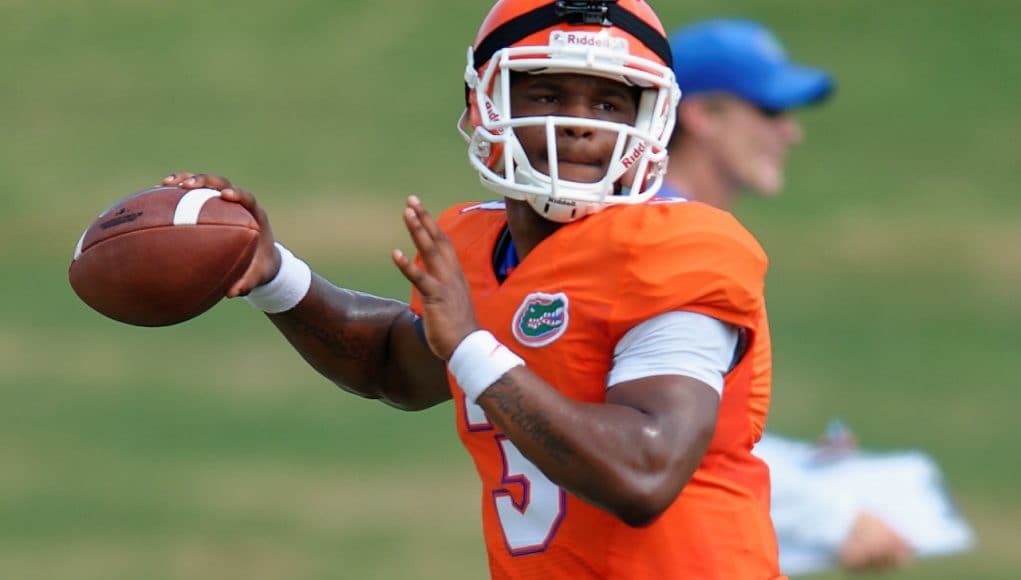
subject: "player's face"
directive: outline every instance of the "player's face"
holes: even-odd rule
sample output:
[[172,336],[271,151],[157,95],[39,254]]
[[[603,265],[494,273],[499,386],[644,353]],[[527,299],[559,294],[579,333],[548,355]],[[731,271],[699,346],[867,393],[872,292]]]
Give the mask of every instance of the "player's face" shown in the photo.
[[738,184],[741,189],[771,196],[779,192],[783,187],[785,165],[790,148],[802,140],[803,136],[801,125],[787,112],[765,111],[746,101],[731,97],[724,97],[716,113],[717,131],[714,132],[718,159],[731,180]]
[[[579,74],[516,74],[511,81],[511,111],[514,118],[530,116],[559,116],[595,119],[633,125],[636,119],[638,96],[637,90],[611,79]],[[607,172],[618,134],[616,132],[567,125],[556,128],[556,141],[559,177],[565,180],[588,183],[598,182]],[[515,128],[515,133],[533,168],[549,176],[548,143],[544,126]]]

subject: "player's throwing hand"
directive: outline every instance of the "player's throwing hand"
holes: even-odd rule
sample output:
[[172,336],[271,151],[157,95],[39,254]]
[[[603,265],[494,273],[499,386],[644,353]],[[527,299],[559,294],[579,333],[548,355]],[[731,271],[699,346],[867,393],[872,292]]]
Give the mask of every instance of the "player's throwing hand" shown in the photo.
[[274,239],[267,214],[257,203],[255,197],[250,193],[233,186],[227,178],[200,173],[176,172],[164,178],[161,184],[165,186],[175,186],[187,189],[209,188],[220,191],[222,199],[240,204],[254,216],[260,228],[260,237],[257,250],[247,270],[241,277],[227,292],[227,296],[231,298],[247,294],[254,288],[272,280],[280,269],[281,257],[274,245]]

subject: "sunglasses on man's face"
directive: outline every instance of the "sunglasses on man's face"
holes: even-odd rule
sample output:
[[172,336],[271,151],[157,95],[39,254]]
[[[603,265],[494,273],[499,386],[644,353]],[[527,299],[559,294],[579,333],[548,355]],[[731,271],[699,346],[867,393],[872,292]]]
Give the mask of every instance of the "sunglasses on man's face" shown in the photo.
[[725,93],[714,93],[705,95],[697,95],[706,105],[710,110],[721,110],[735,103],[742,103],[750,107],[764,117],[770,119],[777,119],[789,113],[790,109],[764,107],[748,100]]
[[784,109],[777,109],[755,105],[753,103],[753,107],[764,117],[771,119],[775,119],[780,117],[788,113],[788,110]]

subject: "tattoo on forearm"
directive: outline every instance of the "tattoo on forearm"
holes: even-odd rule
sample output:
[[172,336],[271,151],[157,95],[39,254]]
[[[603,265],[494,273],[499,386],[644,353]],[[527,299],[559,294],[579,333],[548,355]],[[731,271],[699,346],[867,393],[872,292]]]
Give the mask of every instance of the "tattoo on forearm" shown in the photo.
[[540,410],[526,409],[522,403],[522,395],[518,389],[514,388],[512,380],[505,376],[500,379],[486,391],[486,395],[490,397],[502,412],[506,414],[512,422],[525,432],[549,454],[556,461],[561,464],[567,464],[569,458],[572,454],[567,442],[561,437],[552,432],[550,419]]
[[354,331],[345,326],[322,325],[313,321],[300,319],[290,322],[294,327],[302,333],[315,338],[336,355],[342,357],[368,363],[378,358],[380,353],[378,341],[373,341],[371,336],[364,332]]
[[308,312],[297,316],[282,315],[282,322],[299,335],[303,335],[318,342],[334,356],[372,365],[387,359],[388,335],[394,318],[399,315],[398,303],[351,291],[339,290],[339,295],[333,298],[333,305],[319,305],[319,311]]

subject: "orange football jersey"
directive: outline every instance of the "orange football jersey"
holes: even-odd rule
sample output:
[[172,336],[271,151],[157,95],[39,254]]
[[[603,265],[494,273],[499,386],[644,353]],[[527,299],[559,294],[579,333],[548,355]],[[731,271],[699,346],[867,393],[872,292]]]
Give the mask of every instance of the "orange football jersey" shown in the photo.
[[765,428],[765,420],[768,413],[771,397],[772,371],[772,360],[771,339],[766,311],[764,308],[757,329],[757,338],[748,356],[752,358],[753,373],[749,396],[749,404],[753,411],[754,441],[758,441],[761,437]]
[[[615,345],[625,333],[639,323],[664,312],[682,310],[703,313],[745,329],[750,348],[755,348],[759,327],[765,319],[762,292],[767,259],[759,244],[731,215],[697,202],[656,201],[642,205],[616,206],[562,227],[543,241],[500,284],[493,270],[494,249],[507,223],[502,202],[457,206],[444,213],[438,221],[454,246],[470,286],[478,323],[523,359],[531,370],[569,397],[582,401],[603,402]],[[607,512],[573,496],[550,481],[489,422],[481,408],[467,401],[451,376],[458,434],[474,461],[482,483],[482,522],[493,579],[691,579],[760,580],[778,578],[777,546],[769,514],[769,483],[767,466],[749,453],[764,424],[765,406],[751,402],[752,357],[746,355],[726,377],[715,434],[704,459],[675,502],[651,526],[631,528]],[[419,296],[413,292],[412,308],[421,313]]]

